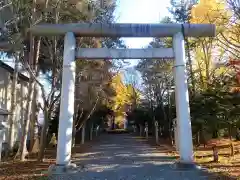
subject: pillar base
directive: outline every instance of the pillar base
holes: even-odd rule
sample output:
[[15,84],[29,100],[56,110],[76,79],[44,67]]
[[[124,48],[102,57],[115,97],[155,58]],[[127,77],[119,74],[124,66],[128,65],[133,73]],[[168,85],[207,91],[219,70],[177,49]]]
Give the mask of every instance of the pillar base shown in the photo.
[[48,170],[48,174],[51,175],[56,175],[70,173],[75,173],[79,172],[80,168],[76,166],[78,165],[71,163],[68,165],[60,165],[56,164],[49,166]]
[[173,167],[174,169],[183,170],[198,170],[203,169],[195,163],[193,162],[183,162],[179,161],[175,163],[174,162]]

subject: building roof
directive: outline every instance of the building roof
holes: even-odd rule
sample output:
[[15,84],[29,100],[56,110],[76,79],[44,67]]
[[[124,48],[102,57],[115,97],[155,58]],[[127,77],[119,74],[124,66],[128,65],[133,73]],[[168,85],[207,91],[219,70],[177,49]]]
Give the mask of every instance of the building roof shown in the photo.
[[[13,74],[14,72],[14,68],[0,60],[0,67],[4,68],[6,70],[10,73]],[[18,75],[21,80],[25,81],[29,81],[29,77],[28,77],[25,75],[21,73],[18,74]]]

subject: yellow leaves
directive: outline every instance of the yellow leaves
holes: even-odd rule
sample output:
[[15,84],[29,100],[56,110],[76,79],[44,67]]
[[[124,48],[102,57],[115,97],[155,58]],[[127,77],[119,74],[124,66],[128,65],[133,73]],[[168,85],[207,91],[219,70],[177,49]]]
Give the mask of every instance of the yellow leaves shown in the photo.
[[[225,50],[222,46],[219,46],[219,38],[203,38],[196,41],[196,45],[194,49],[194,69],[198,74],[200,80],[201,88],[207,87],[211,80],[212,74],[219,75],[226,69],[220,68],[216,69],[215,63],[224,58]],[[224,32],[228,29],[226,28],[230,21],[231,14],[229,10],[227,9],[227,5],[225,0],[200,0],[198,4],[194,6],[191,11],[191,16],[190,23],[208,23],[215,24],[217,28],[217,32]]]
[[122,81],[122,75],[120,74],[118,74],[114,77],[113,78],[111,84],[111,86],[115,91],[116,94],[115,95],[112,99],[112,101],[109,105],[112,110],[116,112],[117,111],[125,104],[125,98],[126,100],[125,93],[125,87]]
[[217,68],[215,75],[216,74],[217,75],[221,75],[225,73],[226,73],[227,69],[227,67],[223,66],[225,67],[221,67]]
[[192,8],[191,13],[191,17],[190,22],[193,23],[212,23],[217,25],[217,26],[225,23],[228,22],[229,17],[224,0],[200,0],[200,2]]
[[133,86],[129,84],[129,85],[126,86],[127,90],[127,101],[128,99],[127,103],[130,105],[134,104],[135,105],[139,104],[140,102],[140,92]]
[[[109,104],[108,105],[113,111],[120,114],[125,112],[126,110],[127,105],[128,105],[132,104],[133,100],[133,97],[135,92],[133,88],[128,85],[127,86],[123,83],[122,78],[122,74],[119,73],[112,79],[111,86],[115,91],[115,93],[116,93],[114,97],[112,97],[112,102]],[[137,96],[138,96],[137,92],[136,95]]]

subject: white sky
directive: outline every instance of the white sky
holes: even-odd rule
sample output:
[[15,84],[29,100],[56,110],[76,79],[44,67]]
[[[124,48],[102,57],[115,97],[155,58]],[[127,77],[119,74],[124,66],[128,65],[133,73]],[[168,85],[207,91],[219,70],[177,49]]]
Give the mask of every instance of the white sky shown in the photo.
[[[121,23],[159,23],[160,21],[163,17],[168,15],[168,11],[167,7],[169,7],[169,0],[118,0],[117,8],[115,12],[116,22]],[[153,38],[124,38],[125,44],[126,42],[127,47],[132,48],[139,48],[146,47],[151,40]]]

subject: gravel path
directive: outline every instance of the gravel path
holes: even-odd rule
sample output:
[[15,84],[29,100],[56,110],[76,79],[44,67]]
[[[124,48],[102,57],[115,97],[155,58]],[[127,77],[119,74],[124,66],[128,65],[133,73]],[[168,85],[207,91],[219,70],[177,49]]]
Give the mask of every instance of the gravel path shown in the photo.
[[56,177],[53,179],[86,180],[196,180],[215,179],[205,172],[201,172],[200,170],[194,170],[182,171],[175,169],[173,165],[174,161],[175,160],[165,154],[157,152],[155,148],[150,146],[142,141],[131,136],[126,134],[119,134],[117,135],[112,134],[108,135],[103,135],[98,142],[92,146],[90,150],[86,153],[76,154],[73,159],[73,162],[79,165],[80,169],[78,173],[71,174],[67,174]]

